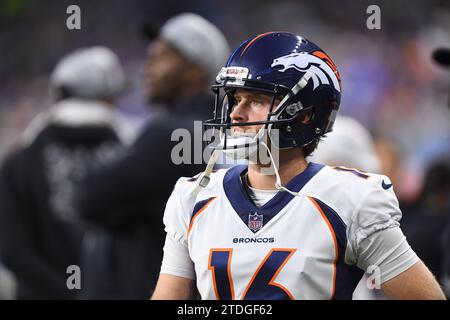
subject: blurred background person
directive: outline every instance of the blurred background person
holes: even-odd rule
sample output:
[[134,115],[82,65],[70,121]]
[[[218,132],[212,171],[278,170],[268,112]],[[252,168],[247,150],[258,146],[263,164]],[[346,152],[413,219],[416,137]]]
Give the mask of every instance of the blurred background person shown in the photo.
[[1,258],[0,261],[0,300],[9,300],[16,299],[17,297],[17,281],[13,273],[1,263]]
[[[450,140],[448,149],[443,151],[447,153],[447,157],[438,162],[429,170],[431,177],[429,177],[430,182],[435,190],[430,190],[430,193],[433,191],[437,191],[437,195],[429,194],[428,200],[436,200],[432,205],[434,213],[438,213],[442,220],[444,215],[446,214],[447,219],[444,231],[442,235],[441,242],[442,265],[435,268],[440,268],[440,281],[446,295],[450,300],[450,178],[449,174],[450,166]],[[434,51],[433,54],[434,61],[447,70],[445,71],[450,71],[450,47],[445,48],[440,48]],[[448,102],[448,107],[450,110],[450,81],[447,82],[448,92],[447,100]],[[437,248],[433,248],[432,252],[436,253]],[[436,260],[438,261],[439,258],[438,253]],[[436,234],[433,239],[437,236]]]
[[420,196],[411,208],[407,214],[407,218],[402,224],[402,228],[411,246],[422,259],[437,278],[442,281],[443,277],[443,271],[442,269],[444,261],[443,248],[441,244],[442,237],[449,220],[450,214],[450,153],[447,158],[437,159],[429,166],[425,175],[425,179]]
[[178,115],[181,114],[197,120],[205,120],[210,118],[214,102],[210,87],[219,71],[221,62],[227,59],[225,53],[229,52],[228,44],[223,34],[208,21],[198,15],[190,13],[183,13],[168,20],[160,29],[150,22],[144,22],[141,26],[141,32],[150,41],[145,69],[145,84],[148,94],[149,103],[160,111]]
[[115,131],[114,98],[124,89],[124,74],[117,56],[110,50],[104,47],[92,47],[78,50],[64,57],[57,65],[51,77],[51,91],[56,103],[47,111],[40,114],[33,120],[23,135],[22,145],[4,160],[0,173],[0,258],[17,280],[17,299],[71,299],[80,295],[80,290],[70,290],[67,285],[67,268],[72,265],[79,266],[83,231],[83,227],[73,201],[75,187],[87,172],[113,159],[120,151],[119,139]]
[[[229,53],[227,41],[219,29],[201,16],[190,13],[184,13],[168,19],[157,32],[146,27],[146,34],[151,36],[146,66],[146,83],[149,101],[153,106],[153,114],[134,144],[120,161],[89,176],[80,190],[79,200],[83,218],[91,224],[96,225],[97,229],[87,234],[83,253],[87,298],[109,298],[142,299],[149,298],[156,283],[161,261],[164,236],[162,217],[166,201],[177,179],[181,176],[192,176],[204,170],[202,155],[193,155],[203,151],[194,149],[194,138],[201,144],[201,130],[194,133],[194,120],[205,120],[211,113],[214,104],[210,88],[212,81]],[[177,129],[188,130],[190,137],[188,144],[188,163],[177,164],[171,151],[179,141],[173,141],[172,134]]]

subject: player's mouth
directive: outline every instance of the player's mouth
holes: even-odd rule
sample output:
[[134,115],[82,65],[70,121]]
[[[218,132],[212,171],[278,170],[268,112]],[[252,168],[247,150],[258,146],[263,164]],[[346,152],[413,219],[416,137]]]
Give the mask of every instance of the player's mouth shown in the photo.
[[233,138],[244,137],[248,137],[252,138],[257,135],[257,131],[251,128],[245,129],[242,127],[232,127],[229,133],[229,136]]

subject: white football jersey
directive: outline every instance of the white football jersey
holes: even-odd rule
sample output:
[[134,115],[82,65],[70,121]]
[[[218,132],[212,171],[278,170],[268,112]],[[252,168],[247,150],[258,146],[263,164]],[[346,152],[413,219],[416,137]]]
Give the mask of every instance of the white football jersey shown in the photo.
[[[184,246],[195,273],[188,276],[196,279],[197,287],[202,299],[351,299],[354,290],[365,271],[356,267],[359,243],[370,235],[380,230],[398,226],[401,214],[391,183],[386,176],[364,173],[351,169],[310,163],[305,171],[293,178],[285,187],[299,193],[297,197],[285,192],[279,192],[262,207],[256,207],[247,195],[240,176],[247,170],[247,166],[240,165],[213,173],[209,185],[196,195],[190,195],[197,182],[195,178],[180,178],[166,206],[164,217],[167,235]],[[187,276],[186,272],[172,274]]]

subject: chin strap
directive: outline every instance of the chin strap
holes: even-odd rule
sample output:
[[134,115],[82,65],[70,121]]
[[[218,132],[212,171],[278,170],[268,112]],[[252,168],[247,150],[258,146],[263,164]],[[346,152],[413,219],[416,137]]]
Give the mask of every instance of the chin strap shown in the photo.
[[[210,176],[212,172],[214,166],[218,159],[220,155],[222,150],[216,149],[212,154],[208,162],[207,166],[195,188],[191,191],[191,195],[197,195],[202,189],[206,188],[210,181]],[[269,155],[274,171],[276,178],[275,188],[280,191],[289,193],[294,196],[299,196],[301,195],[297,192],[292,191],[283,186],[282,185],[280,176],[274,160],[269,148],[265,142],[261,141],[261,145],[265,147]]]
[[281,179],[279,175],[278,169],[276,166],[275,162],[271,153],[270,150],[265,142],[261,142],[261,146],[262,144],[266,149],[268,153],[271,160],[271,163],[274,169],[275,175],[276,177],[275,188],[280,191],[287,192],[294,196],[300,196],[300,194],[296,192],[290,190],[281,185]]
[[191,192],[191,195],[197,195],[202,189],[206,188],[210,181],[210,176],[214,167],[214,166],[218,159],[220,155],[222,150],[218,149],[215,149],[212,154],[209,160],[205,170],[199,179],[199,181],[196,186]]

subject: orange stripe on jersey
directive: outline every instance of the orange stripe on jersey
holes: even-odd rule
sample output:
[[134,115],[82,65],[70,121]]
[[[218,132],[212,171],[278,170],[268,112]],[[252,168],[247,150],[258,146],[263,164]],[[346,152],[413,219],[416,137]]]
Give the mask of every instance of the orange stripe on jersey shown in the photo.
[[214,290],[216,297],[217,300],[220,300],[219,293],[218,294],[217,284],[215,276],[215,267],[211,265],[211,260],[213,252],[229,252],[229,258],[227,264],[227,271],[229,282],[231,293],[231,300],[235,300],[234,287],[234,286],[231,273],[231,262],[233,249],[231,248],[223,248],[219,249],[210,249],[210,252],[208,260],[208,269],[211,271],[213,280],[213,284]]
[[[293,296],[289,291],[289,290],[280,284],[275,282],[274,280],[276,279],[279,273],[283,268],[284,266],[295,252],[297,250],[295,249],[275,249],[278,251],[290,251],[290,253],[283,263],[282,264],[278,269],[272,278],[269,282],[269,285],[273,285],[278,287],[281,289],[289,296],[290,300],[295,300]],[[274,250],[273,248],[272,251]]]
[[199,210],[195,214],[191,220],[188,230],[187,234],[187,238],[188,238],[191,231],[196,218],[198,217],[198,215],[204,211],[210,203],[212,203],[216,198],[217,200],[217,196],[211,199]]
[[323,219],[326,223],[332,235],[334,242],[335,254],[335,258],[333,264],[333,277],[332,294],[331,299],[333,299],[334,298],[336,282],[336,267],[338,259],[338,244],[336,236],[332,227],[331,224],[321,208],[318,204],[313,198],[308,196],[308,199],[312,202],[314,206],[320,213]]
[[266,256],[264,259],[260,264],[256,271],[253,275],[252,278],[248,284],[242,296],[242,300],[246,297],[247,293],[254,281],[256,277],[259,273],[261,268],[263,267],[266,262],[267,259],[271,256],[274,251],[289,251],[290,253],[285,260],[280,266],[277,270],[274,275],[271,279],[268,284],[276,286],[283,290],[288,296],[289,296],[290,300],[295,300],[293,296],[289,291],[289,290],[280,284],[279,284],[274,281],[277,277],[279,273],[294,253],[295,253],[296,249],[284,248],[278,248],[274,249],[274,247]]

